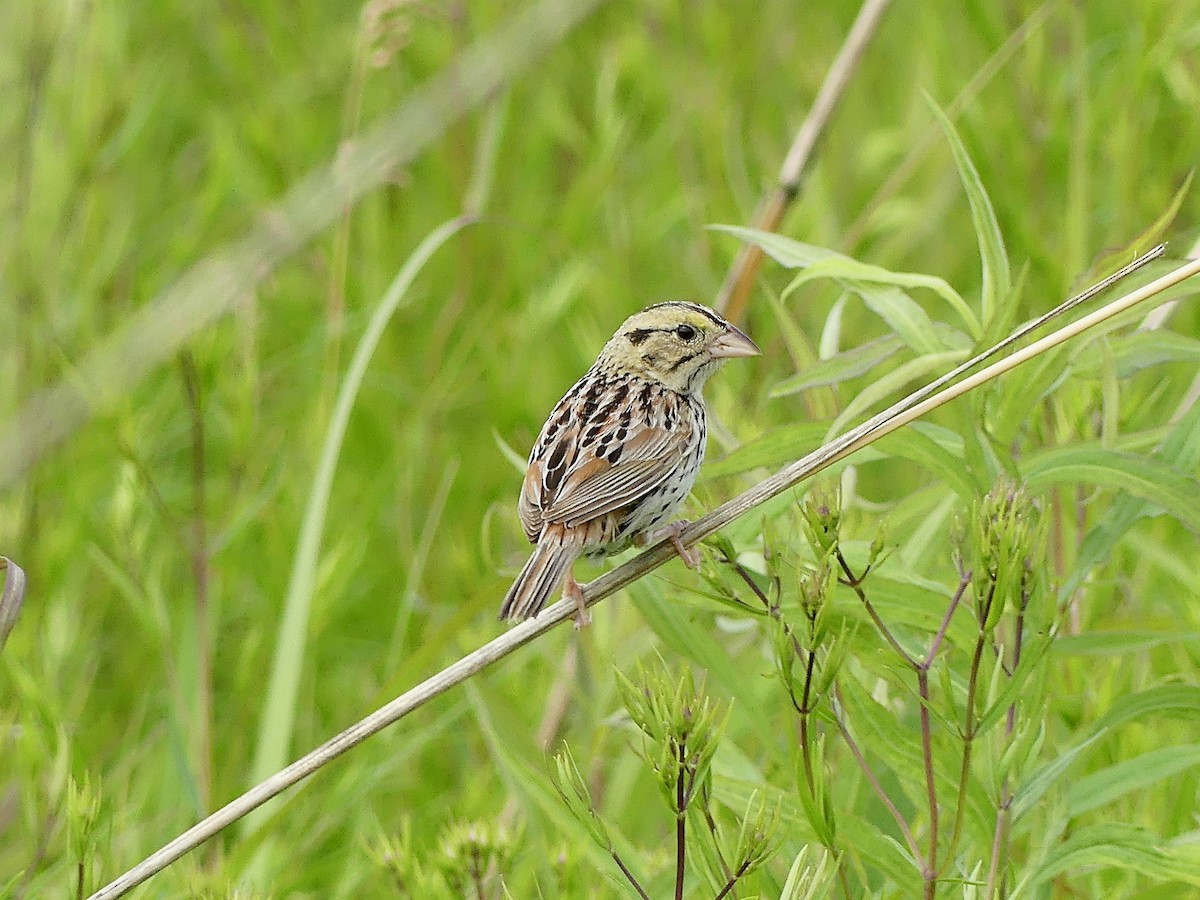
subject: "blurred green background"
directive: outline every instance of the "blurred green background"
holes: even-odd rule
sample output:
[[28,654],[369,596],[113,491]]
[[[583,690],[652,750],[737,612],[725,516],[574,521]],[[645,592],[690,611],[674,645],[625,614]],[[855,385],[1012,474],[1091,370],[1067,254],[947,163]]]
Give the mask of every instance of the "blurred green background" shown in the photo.
[[[45,387],[66,382],[97,414],[5,477],[0,500],[0,550],[26,568],[30,596],[0,660],[0,896],[62,896],[77,884],[69,778],[100,796],[99,826],[85,844],[92,890],[252,784],[269,679],[304,515],[339,385],[369,318],[406,257],[437,224],[472,209],[483,216],[434,255],[385,331],[354,406],[335,471],[304,641],[284,649],[300,666],[284,763],[498,633],[497,604],[527,550],[514,511],[522,458],[548,410],[625,316],[651,301],[714,298],[739,244],[706,224],[749,224],[855,15],[853,4],[607,2],[507,87],[462,117],[233,301],[230,311],[180,345],[147,342],[148,375],[92,379],[84,361],[195,265],[272,220],[268,208],[311,171],[321,171],[477,39],[524,59],[497,34],[506,14],[498,3],[81,3],[11,0],[0,8],[0,301],[5,329],[0,365],[0,447],[28,446],[64,409],[18,418]],[[1020,291],[1018,320],[1046,310],[1084,281],[1097,256],[1128,244],[1166,212],[1200,156],[1200,3],[896,1],[855,72],[781,232],[887,268],[934,274],[977,303],[980,256],[960,178],[924,93],[950,112],[992,201]],[[641,809],[646,776],[615,716],[614,674],[653,654],[708,669],[714,646],[770,719],[734,718],[728,738],[754,759],[765,734],[787,737],[789,709],[760,685],[771,664],[698,595],[669,602],[663,592],[696,582],[673,561],[634,604],[622,594],[601,605],[582,637],[562,628],[336,762],[249,829],[235,827],[152,883],[143,896],[232,896],[233,884],[254,885],[261,896],[395,896],[367,847],[411,821],[415,843],[433,849],[447,824],[465,819],[524,826],[513,896],[619,895],[556,817],[537,731],[567,652],[576,663],[558,736],[606,791],[605,809],[646,852],[646,870],[669,868],[666,819]],[[1143,521],[1103,564],[1073,629],[1163,631],[1175,639],[1134,652],[1058,659],[1066,681],[1047,720],[1051,734],[1099,717],[1115,697],[1159,681],[1200,682],[1200,558],[1194,534],[1170,518]],[[840,288],[818,281],[775,302],[790,275],[768,262],[745,323],[765,355],[721,373],[708,392],[718,426],[708,459],[818,413],[831,419],[877,372],[822,391],[771,398],[771,389],[818,351]],[[1143,435],[1128,451],[1148,454],[1194,388],[1195,357],[1182,352],[1120,378],[1083,372],[1032,417],[1026,447]],[[865,541],[882,517],[898,543],[950,494],[916,464],[886,457],[861,468],[850,505]],[[1196,834],[1197,778],[1193,767],[1103,818],[1153,823],[1161,835]],[[1185,896],[1186,887],[1132,874],[1041,886],[1059,896]],[[1196,720],[1168,716],[1106,743],[1096,767],[1193,735]],[[839,351],[883,335],[887,326],[856,301],[840,304]],[[642,606],[657,603],[711,641],[691,651],[646,621]],[[1178,257],[1195,241],[1200,200],[1188,191],[1168,232]],[[1069,512],[1048,568],[1062,577],[1089,522]],[[693,515],[755,482],[755,472],[702,481]],[[1166,326],[1188,340],[1200,339],[1200,306],[1184,300]],[[1118,492],[1086,485],[1063,496],[1100,517]],[[942,554],[926,577],[953,584],[945,518],[927,538]],[[777,896],[796,846],[758,886]],[[939,414],[945,428],[972,427],[966,404]],[[939,321],[947,310],[929,291],[912,294]]]

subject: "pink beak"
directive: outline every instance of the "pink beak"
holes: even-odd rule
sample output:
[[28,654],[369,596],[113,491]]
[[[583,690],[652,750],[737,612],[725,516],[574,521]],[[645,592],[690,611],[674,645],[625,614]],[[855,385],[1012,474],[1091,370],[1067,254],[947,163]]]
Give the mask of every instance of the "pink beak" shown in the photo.
[[733,325],[729,325],[728,330],[714,339],[709,346],[709,355],[714,358],[724,358],[747,357],[761,355],[761,351],[753,341],[743,332]]

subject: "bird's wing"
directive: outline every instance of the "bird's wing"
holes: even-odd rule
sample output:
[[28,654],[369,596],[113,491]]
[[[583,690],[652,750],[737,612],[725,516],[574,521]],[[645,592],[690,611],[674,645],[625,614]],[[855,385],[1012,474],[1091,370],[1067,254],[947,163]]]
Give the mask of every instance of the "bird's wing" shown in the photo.
[[[616,444],[616,436],[604,446],[597,437],[589,441],[580,437],[588,434],[588,427],[578,428],[573,437],[575,445],[563,454],[568,462],[564,471],[557,479],[553,468],[547,466],[539,474],[542,484],[542,497],[552,498],[541,510],[542,522],[559,522],[571,527],[623,508],[639,500],[667,480],[682,461],[692,435],[692,423],[686,418],[677,418],[669,430],[658,422],[644,420],[624,426],[625,438]],[[543,463],[553,461],[553,455]]]

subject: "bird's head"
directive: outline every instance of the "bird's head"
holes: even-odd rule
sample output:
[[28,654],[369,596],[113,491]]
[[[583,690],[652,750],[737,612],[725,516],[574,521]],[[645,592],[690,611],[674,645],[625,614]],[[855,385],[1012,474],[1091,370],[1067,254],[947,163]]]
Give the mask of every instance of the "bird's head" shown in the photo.
[[727,359],[759,355],[761,351],[745,333],[708,308],[690,302],[674,301],[650,306],[628,318],[606,345],[598,361],[601,367],[620,370],[660,384],[678,393],[691,394],[700,392],[707,380]]

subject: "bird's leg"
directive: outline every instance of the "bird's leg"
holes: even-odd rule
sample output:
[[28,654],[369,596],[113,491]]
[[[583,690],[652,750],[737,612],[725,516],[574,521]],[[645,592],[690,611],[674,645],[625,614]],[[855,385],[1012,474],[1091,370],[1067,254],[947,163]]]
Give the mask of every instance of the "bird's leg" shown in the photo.
[[648,546],[665,539],[671,543],[681,559],[687,567],[694,570],[699,568],[701,563],[701,554],[697,548],[684,546],[679,537],[680,533],[690,524],[687,520],[679,520],[647,533],[634,539],[634,543],[640,546]]
[[573,571],[568,570],[563,587],[563,598],[573,600],[578,608],[574,618],[576,631],[591,624],[591,617],[587,610],[582,589],[574,577]]

